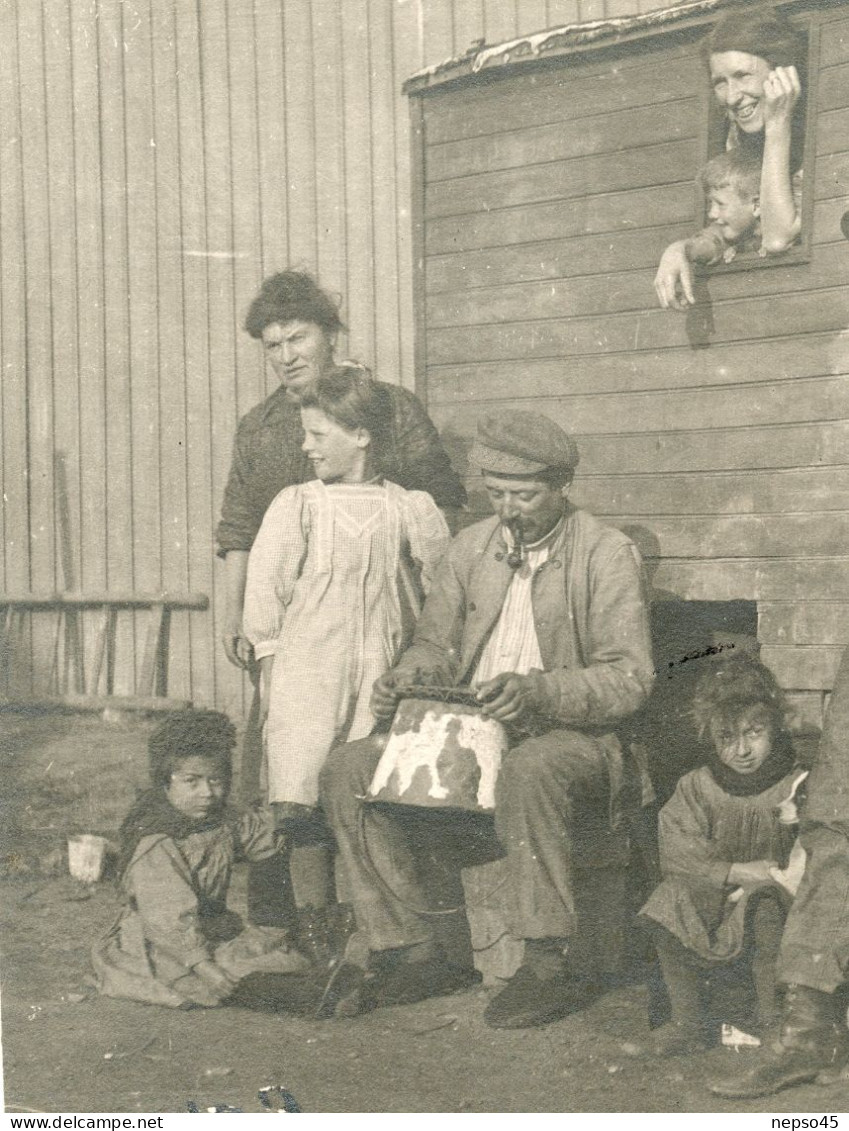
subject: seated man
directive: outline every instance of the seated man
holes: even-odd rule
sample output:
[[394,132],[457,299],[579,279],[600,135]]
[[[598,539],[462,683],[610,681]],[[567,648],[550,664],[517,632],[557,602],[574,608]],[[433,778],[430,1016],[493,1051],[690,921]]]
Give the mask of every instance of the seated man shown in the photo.
[[[480,422],[471,461],[480,467],[496,516],[474,524],[455,538],[437,570],[410,648],[373,689],[372,710],[379,719],[391,718],[399,698],[397,688],[417,682],[476,686],[482,712],[506,725],[511,743],[496,784],[495,831],[506,857],[511,892],[508,921],[512,934],[526,942],[524,964],[486,1009],[485,1018],[494,1028],[545,1025],[581,1006],[582,989],[569,956],[569,941],[577,929],[572,865],[606,865],[623,859],[626,846],[619,804],[624,758],[614,727],[643,704],[652,683],[653,669],[640,559],[630,539],[568,503],[567,492],[579,456],[574,440],[550,420],[535,413],[496,412]],[[469,981],[469,972],[451,966],[434,940],[432,920],[416,911],[428,906],[416,878],[415,857],[401,821],[384,806],[362,803],[381,754],[381,742],[373,737],[331,751],[321,779],[322,804],[337,840],[352,893],[361,945],[357,964],[353,945],[327,985],[319,1016],[352,1016],[375,1007],[446,993]],[[592,814],[594,839],[587,859],[577,838],[584,814]]]

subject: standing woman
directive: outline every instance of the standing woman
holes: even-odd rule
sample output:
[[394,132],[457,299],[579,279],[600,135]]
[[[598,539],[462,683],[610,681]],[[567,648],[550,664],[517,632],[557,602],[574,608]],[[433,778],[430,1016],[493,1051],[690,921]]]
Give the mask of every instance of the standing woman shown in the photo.
[[[761,164],[760,199],[762,254],[779,254],[793,245],[800,233],[805,104],[803,93],[806,47],[805,38],[790,20],[768,9],[731,11],[720,19],[704,44],[713,92],[727,114],[726,149],[753,155]],[[711,226],[686,239],[673,242],[663,252],[654,284],[661,307],[685,310],[693,304],[693,263],[714,263],[722,236]]]
[[[273,371],[281,386],[240,420],[217,533],[218,553],[225,561],[227,611],[222,641],[230,663],[248,669],[256,687],[259,675],[249,641],[242,634],[242,618],[248,557],[268,506],[282,489],[314,479],[314,472],[304,451],[299,399],[314,381],[335,369],[334,349],[338,332],[343,328],[336,302],[306,273],[285,270],[266,279],[248,311],[244,329],[261,343]],[[460,508],[466,501],[465,491],[423,406],[413,394],[399,386],[380,383],[391,403],[391,429],[384,467],[386,477],[405,489],[428,491],[440,508]],[[287,909],[280,890],[285,877],[276,859],[252,867],[249,874],[248,911],[251,923],[278,927],[284,923]],[[254,697],[246,734],[241,774],[243,798],[258,796],[261,749],[258,692]]]

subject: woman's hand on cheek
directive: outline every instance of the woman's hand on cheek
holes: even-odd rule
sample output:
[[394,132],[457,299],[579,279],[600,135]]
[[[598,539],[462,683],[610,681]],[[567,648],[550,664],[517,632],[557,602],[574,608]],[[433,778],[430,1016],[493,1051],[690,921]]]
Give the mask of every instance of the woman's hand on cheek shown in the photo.
[[793,110],[801,94],[801,85],[797,70],[793,65],[789,67],[777,67],[767,75],[764,84],[764,115],[765,129],[791,123]]

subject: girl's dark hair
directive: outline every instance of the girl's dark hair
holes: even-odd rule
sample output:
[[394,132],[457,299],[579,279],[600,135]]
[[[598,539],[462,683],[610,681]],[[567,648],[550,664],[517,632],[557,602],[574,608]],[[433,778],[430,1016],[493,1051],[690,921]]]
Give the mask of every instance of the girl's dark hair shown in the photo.
[[367,370],[351,366],[342,366],[319,378],[301,395],[300,408],[316,407],[343,428],[352,431],[362,428],[367,430],[371,438],[371,452],[377,464],[384,471],[394,463],[393,407],[388,387],[372,380]]
[[210,710],[186,710],[171,714],[153,731],[148,740],[148,755],[151,780],[155,786],[167,787],[173,773],[184,760],[195,756],[207,758],[216,763],[229,790],[232,773],[232,752],[236,742],[235,727],[224,713]]
[[734,725],[743,712],[759,704],[768,709],[779,729],[786,728],[792,712],[784,694],[772,672],[763,664],[748,653],[741,652],[717,657],[698,681],[693,698],[692,711],[701,738],[714,726]]
[[245,329],[252,338],[260,339],[265,328],[276,323],[282,324],[294,320],[318,324],[329,336],[345,328],[339,316],[338,303],[325,292],[308,273],[293,271],[284,271],[267,278],[262,284],[259,292],[250,305],[245,320]]

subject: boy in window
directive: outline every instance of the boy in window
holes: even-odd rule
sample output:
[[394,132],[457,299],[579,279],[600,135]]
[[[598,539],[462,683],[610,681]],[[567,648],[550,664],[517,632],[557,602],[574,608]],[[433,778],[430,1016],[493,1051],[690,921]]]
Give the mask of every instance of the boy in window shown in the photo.
[[706,197],[708,225],[686,241],[688,256],[691,262],[709,266],[722,262],[730,262],[741,252],[755,252],[762,257],[768,254],[762,245],[760,195],[762,170],[758,161],[733,149],[709,160],[699,173],[699,181]]
[[706,197],[708,226],[688,240],[688,254],[693,262],[711,265],[721,262],[731,262],[739,252],[757,252],[762,255],[759,197],[761,170],[758,162],[730,150],[713,158],[701,170],[698,178]]

